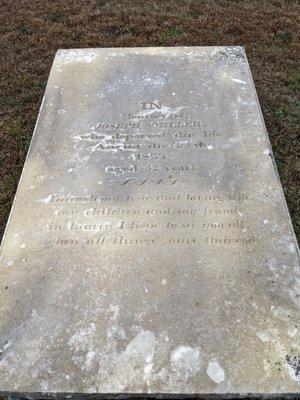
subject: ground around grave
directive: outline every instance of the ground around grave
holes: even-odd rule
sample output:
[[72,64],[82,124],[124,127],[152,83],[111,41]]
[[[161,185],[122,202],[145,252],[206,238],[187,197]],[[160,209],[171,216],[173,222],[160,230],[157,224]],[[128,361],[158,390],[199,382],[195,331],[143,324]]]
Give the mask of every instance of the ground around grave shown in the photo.
[[280,0],[240,1],[161,0],[143,1],[135,0],[119,1],[89,0],[84,2],[77,0],[54,1],[50,0],[2,0],[0,15],[1,60],[0,65],[0,113],[0,234],[2,234],[7,220],[24,162],[50,69],[56,50],[61,48],[144,46],[163,46],[244,45],[247,53],[284,190],[296,232],[300,236],[299,153],[299,133],[300,99],[297,95],[300,91],[299,48],[300,6],[297,1]]

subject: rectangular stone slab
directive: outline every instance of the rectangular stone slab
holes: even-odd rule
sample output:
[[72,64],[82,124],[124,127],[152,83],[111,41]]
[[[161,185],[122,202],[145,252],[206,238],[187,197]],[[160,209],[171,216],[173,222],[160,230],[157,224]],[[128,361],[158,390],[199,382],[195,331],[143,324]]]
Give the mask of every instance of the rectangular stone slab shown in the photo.
[[0,295],[0,392],[48,398],[60,393],[94,394],[96,398],[104,395],[133,394],[182,397],[186,395],[236,396],[275,395],[294,396],[299,392],[300,367],[299,268],[296,242],[245,53],[242,47],[173,47],[169,48],[138,48],[61,50],[56,54],[30,148],[2,245]]

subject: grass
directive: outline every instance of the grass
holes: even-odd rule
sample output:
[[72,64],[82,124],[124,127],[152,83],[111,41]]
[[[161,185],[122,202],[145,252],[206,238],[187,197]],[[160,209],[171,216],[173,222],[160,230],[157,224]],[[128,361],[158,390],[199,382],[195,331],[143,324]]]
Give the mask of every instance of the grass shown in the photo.
[[171,27],[169,30],[169,35],[173,36],[174,37],[180,36],[181,35],[181,31],[179,30],[175,27]]
[[300,69],[295,75],[288,83],[288,87],[292,92],[299,93],[300,89]]
[[114,0],[87,0],[83,2],[78,0],[1,0],[0,27],[1,56],[0,65],[0,233],[3,233],[21,172],[47,79],[56,49],[63,48],[96,47],[199,45],[244,45],[248,56],[287,201],[298,237],[300,237],[299,176],[299,134],[300,50],[299,46],[300,8],[296,0],[181,0],[144,0],[129,0],[125,2]]

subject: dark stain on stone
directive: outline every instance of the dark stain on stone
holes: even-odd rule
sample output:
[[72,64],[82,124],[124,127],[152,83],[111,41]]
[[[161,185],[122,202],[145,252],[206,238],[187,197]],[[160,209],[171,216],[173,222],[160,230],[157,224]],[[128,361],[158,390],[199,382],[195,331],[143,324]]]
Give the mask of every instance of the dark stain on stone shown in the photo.
[[294,368],[295,373],[295,375],[297,378],[300,374],[300,357],[298,356],[294,356],[292,357],[288,355],[286,355],[286,361],[293,370]]
[[242,47],[238,47],[228,46],[229,47],[224,50],[222,50],[217,54],[222,58],[226,58],[231,61],[244,60],[245,58],[245,53],[243,48]]

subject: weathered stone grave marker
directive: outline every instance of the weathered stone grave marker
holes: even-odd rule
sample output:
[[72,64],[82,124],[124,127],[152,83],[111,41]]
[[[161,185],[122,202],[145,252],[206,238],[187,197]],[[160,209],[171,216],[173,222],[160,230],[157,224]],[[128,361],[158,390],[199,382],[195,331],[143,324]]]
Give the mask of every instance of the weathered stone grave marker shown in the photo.
[[0,295],[0,392],[19,393],[41,398],[60,393],[99,394],[158,394],[183,396],[187,394],[251,395],[293,395],[299,391],[300,367],[299,273],[296,241],[280,184],[244,50],[238,47],[137,48],[62,50],[56,54],[34,134],[2,245]]

